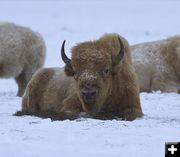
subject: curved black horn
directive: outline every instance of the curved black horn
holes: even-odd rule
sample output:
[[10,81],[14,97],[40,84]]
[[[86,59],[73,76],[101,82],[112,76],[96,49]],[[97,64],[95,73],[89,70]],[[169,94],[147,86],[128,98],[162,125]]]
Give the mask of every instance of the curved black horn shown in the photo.
[[64,48],[65,44],[66,41],[64,40],[62,45],[61,48],[61,57],[64,62],[67,66],[71,66],[71,59],[70,59],[66,56]]
[[112,62],[114,67],[115,66],[120,62],[120,61],[123,57],[124,55],[124,50],[125,52],[124,48],[125,50],[123,43],[120,38],[119,36],[118,39],[120,46],[120,50],[117,56],[113,57],[113,62]]

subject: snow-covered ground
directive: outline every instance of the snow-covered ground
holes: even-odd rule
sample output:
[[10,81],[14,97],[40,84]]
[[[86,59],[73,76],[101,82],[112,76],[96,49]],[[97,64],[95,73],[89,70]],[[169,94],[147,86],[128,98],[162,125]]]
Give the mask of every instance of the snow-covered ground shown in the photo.
[[[28,116],[22,117],[16,117],[11,115],[21,108],[21,98],[16,97],[17,86],[13,79],[5,80],[0,78],[0,156],[5,157],[48,157],[53,156],[72,157],[76,156],[81,157],[121,157],[145,157],[163,157],[165,153],[165,142],[170,141],[180,141],[180,95],[173,93],[168,94],[159,92],[153,93],[141,93],[141,100],[143,111],[145,115],[144,117],[131,122],[114,120],[110,121],[106,121],[91,119],[80,119],[73,121],[55,121],[53,122],[49,119],[43,119]],[[160,39],[180,33],[180,23],[179,19],[180,13],[180,1],[176,0],[102,0],[53,0],[26,1],[18,0],[13,0],[9,1],[0,1],[0,21],[8,21],[30,27],[34,30],[39,31],[43,36],[46,42],[47,48],[46,67],[59,66],[64,66],[60,58],[60,47],[63,40],[67,40],[66,49],[67,53],[75,43],[88,40],[93,40],[98,38],[105,33],[116,32],[127,38],[130,44]]]

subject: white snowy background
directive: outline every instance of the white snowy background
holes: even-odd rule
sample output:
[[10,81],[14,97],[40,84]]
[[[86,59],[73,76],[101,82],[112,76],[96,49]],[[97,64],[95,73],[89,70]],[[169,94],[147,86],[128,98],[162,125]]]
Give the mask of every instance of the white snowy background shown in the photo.
[[[63,121],[52,121],[49,119],[43,119],[29,116],[19,117],[12,116],[16,111],[21,109],[21,98],[16,97],[17,85],[13,79],[6,80],[0,78],[0,157],[82,157],[163,157],[165,154],[165,142],[172,141],[180,141],[180,95],[173,93],[163,93],[159,92],[149,93],[141,93],[141,101],[144,117],[130,122],[126,121],[108,120],[105,121],[85,118],[72,121],[67,120]],[[66,51],[69,52],[72,46],[76,43],[89,40],[95,40],[105,33],[117,32],[126,38],[130,44],[161,39],[178,34],[180,34],[180,1],[176,0],[88,0],[28,0],[25,1],[21,0],[0,0],[0,21],[7,21],[29,27],[36,31],[40,32],[46,41],[47,49],[47,53],[45,67],[63,66],[64,65],[60,57],[60,47],[63,40],[67,39],[66,47]]]

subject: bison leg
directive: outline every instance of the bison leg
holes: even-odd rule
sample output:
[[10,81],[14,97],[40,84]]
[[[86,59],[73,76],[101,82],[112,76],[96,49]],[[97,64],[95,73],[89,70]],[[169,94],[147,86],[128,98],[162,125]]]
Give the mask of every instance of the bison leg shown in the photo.
[[15,77],[15,79],[18,85],[18,89],[17,96],[23,97],[22,96],[24,93],[25,89],[27,85],[27,82],[26,77],[23,71],[19,76]]
[[140,103],[139,91],[137,86],[135,85],[133,86],[129,87],[131,88],[126,88],[124,95],[123,102],[123,107],[124,108],[120,109],[120,113],[121,111],[123,112],[119,114],[122,115],[122,119],[126,120],[130,120],[131,121],[137,118],[138,117],[142,117],[143,115]]
[[141,110],[138,108],[127,108],[126,110],[125,108],[124,114],[122,118],[123,120],[127,120],[131,121],[137,118],[137,117],[141,117],[143,115]]
[[180,93],[180,89],[179,85],[175,86],[167,85],[164,87],[160,88],[160,91],[168,93],[174,92],[172,93]]
[[2,77],[4,72],[3,71],[3,65],[4,64],[0,63],[0,77]]
[[162,78],[158,77],[160,78],[154,78],[151,89],[151,91],[155,90],[154,91],[160,90],[162,92],[168,92],[168,93],[170,92],[179,93],[180,87],[179,83],[177,79],[175,80],[170,79],[166,80]]
[[81,113],[83,111],[81,103],[76,94],[75,94],[73,95],[72,95],[66,98],[63,102],[63,106],[61,110],[61,112],[65,112],[69,114],[77,114],[77,115]]

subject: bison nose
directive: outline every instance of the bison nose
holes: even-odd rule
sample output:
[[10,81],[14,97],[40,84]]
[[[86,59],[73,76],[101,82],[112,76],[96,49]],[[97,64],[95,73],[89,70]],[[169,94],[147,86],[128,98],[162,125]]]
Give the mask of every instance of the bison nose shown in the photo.
[[97,90],[95,89],[85,89],[87,88],[83,89],[82,88],[81,93],[82,97],[86,104],[87,103],[94,103],[97,93]]

